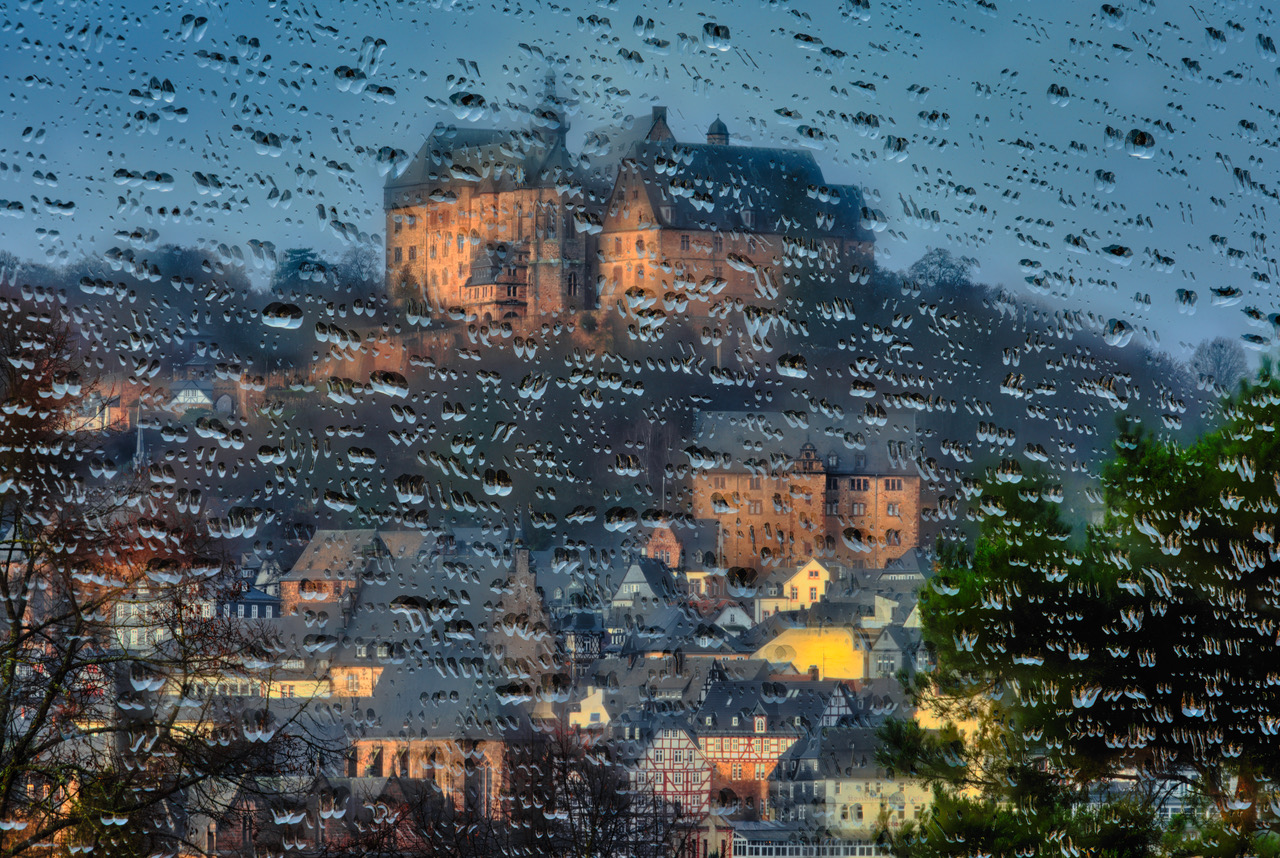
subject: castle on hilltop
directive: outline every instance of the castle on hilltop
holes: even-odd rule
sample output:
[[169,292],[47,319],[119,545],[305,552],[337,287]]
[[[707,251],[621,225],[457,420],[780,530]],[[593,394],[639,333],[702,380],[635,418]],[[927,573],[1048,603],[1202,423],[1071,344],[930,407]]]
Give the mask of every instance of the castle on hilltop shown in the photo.
[[535,128],[521,132],[437,126],[404,171],[388,179],[384,193],[388,286],[393,295],[423,301],[437,309],[457,308],[483,322],[539,317],[624,302],[633,309],[657,306],[699,316],[715,301],[738,298],[750,303],[768,303],[789,287],[789,270],[797,260],[814,261],[833,272],[871,264],[873,234],[862,226],[862,198],[858,187],[827,184],[810,151],[737,145],[720,118],[711,123],[704,143],[678,142],[667,123],[667,108],[654,106],[648,127],[623,146],[621,162],[606,177],[586,168],[567,151],[563,104],[550,92],[532,113]]

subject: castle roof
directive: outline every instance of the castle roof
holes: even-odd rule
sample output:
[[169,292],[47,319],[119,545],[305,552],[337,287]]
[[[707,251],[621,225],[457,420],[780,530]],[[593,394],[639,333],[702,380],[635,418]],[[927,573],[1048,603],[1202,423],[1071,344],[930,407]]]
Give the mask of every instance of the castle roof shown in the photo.
[[717,453],[728,453],[732,458],[732,469],[735,473],[759,467],[759,472],[781,474],[793,469],[807,445],[815,452],[828,474],[903,474],[914,477],[914,425],[894,432],[893,427],[873,428],[852,417],[841,420],[799,420],[792,414],[779,412],[700,411],[696,417],[695,435],[701,445]]
[[441,125],[436,126],[402,173],[388,177],[384,187],[388,206],[426,203],[429,199],[442,201],[465,186],[483,194],[527,188],[555,188],[557,183],[573,181],[574,165],[565,147],[563,133],[459,128]]
[[621,164],[620,180],[630,176],[642,182],[658,226],[676,229],[756,232],[810,238],[830,236],[872,241],[872,234],[861,227],[862,194],[856,186],[828,185],[811,152],[804,150],[705,143],[684,143],[669,139],[637,141]]

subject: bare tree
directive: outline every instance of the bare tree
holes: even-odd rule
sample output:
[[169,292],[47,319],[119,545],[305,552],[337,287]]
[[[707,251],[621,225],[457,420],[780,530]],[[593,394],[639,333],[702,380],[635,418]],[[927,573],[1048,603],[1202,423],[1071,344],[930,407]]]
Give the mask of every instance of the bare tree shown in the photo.
[[327,858],[353,858],[387,854],[415,858],[485,858],[492,855],[591,858],[626,856],[633,858],[681,858],[694,853],[696,816],[648,789],[634,787],[623,764],[616,762],[610,744],[574,730],[557,729],[510,737],[504,759],[505,775],[496,807],[487,803],[481,778],[464,777],[467,787],[458,794],[441,789],[430,779],[393,778],[376,799],[353,803],[342,836],[331,840],[319,852]]
[[636,858],[685,855],[693,846],[692,831],[695,821],[685,809],[646,789],[633,787],[627,771],[609,744],[560,724],[550,733],[535,734],[530,740],[511,744],[508,768],[513,845],[527,854],[554,856],[630,856]]
[[1196,348],[1189,363],[1192,373],[1200,377],[1203,382],[1216,384],[1221,389],[1232,390],[1248,372],[1248,363],[1244,349],[1236,340],[1225,337],[1218,337],[1211,340],[1202,341]]
[[5,299],[11,323],[0,329],[0,821],[0,856],[33,854],[62,843],[95,848],[95,854],[134,854],[175,849],[191,839],[188,823],[194,813],[217,815],[219,796],[256,790],[310,759],[290,726],[297,722],[298,710],[281,710],[263,698],[225,694],[229,682],[247,691],[252,671],[269,661],[274,648],[264,631],[218,617],[213,608],[231,582],[229,564],[209,551],[194,520],[167,501],[176,494],[157,470],[132,478],[93,452],[81,425],[81,406],[93,384],[80,376],[72,328],[10,296]]

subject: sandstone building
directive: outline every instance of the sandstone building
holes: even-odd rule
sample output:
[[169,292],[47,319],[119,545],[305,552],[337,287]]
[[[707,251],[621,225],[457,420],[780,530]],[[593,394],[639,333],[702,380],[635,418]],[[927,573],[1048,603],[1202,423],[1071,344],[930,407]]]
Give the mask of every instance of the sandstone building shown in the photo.
[[861,227],[862,196],[857,187],[828,185],[810,151],[735,145],[725,124],[716,118],[702,143],[678,142],[668,125],[666,108],[655,106],[646,131],[626,145],[620,163],[606,175],[583,169],[567,148],[563,105],[550,93],[534,112],[535,130],[519,132],[437,126],[404,172],[388,180],[385,190],[388,284],[394,295],[421,300],[440,310],[458,308],[482,321],[531,318],[623,302],[633,311],[658,306],[695,316],[706,315],[714,302],[736,298],[755,304],[774,300],[794,285],[791,270],[798,259],[847,277],[851,268],[870,264],[872,234]]
[[579,225],[588,222],[580,185],[564,141],[567,128],[552,95],[535,114],[542,125],[534,132],[513,132],[437,126],[405,171],[387,182],[385,190],[388,284],[394,295],[422,300],[437,308],[460,307],[489,322],[555,313],[591,305],[588,258],[594,251],[593,236]]
[[730,454],[730,468],[701,470],[693,480],[694,518],[713,521],[718,543],[717,551],[724,565],[760,568],[801,565],[814,557],[855,568],[878,568],[918,546],[921,479],[911,464],[909,431],[875,436],[849,430],[803,429],[790,425],[781,413],[705,412],[699,416],[697,438],[712,451]]

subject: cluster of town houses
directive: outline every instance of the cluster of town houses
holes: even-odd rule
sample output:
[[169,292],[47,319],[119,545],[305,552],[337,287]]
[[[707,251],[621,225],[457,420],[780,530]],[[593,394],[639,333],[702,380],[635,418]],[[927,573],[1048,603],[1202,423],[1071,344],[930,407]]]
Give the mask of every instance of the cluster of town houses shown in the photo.
[[[528,722],[548,723],[619,750],[633,783],[679,806],[696,827],[699,855],[879,855],[874,832],[916,818],[928,800],[920,784],[891,776],[876,763],[876,727],[887,717],[910,716],[898,676],[926,668],[915,595],[931,571],[904,513],[916,514],[918,479],[908,508],[876,513],[908,536],[890,545],[852,512],[853,504],[909,504],[893,471],[870,443],[843,466],[844,439],[823,437],[802,443],[791,467],[751,488],[750,475],[730,473],[736,489],[710,482],[695,491],[696,505],[714,495],[720,499],[706,516],[595,542],[529,549],[517,522],[500,528],[459,522],[435,528],[317,531],[296,559],[245,557],[241,594],[217,608],[225,617],[275,624],[290,648],[269,681],[242,692],[341,704],[343,712],[367,712],[341,764],[324,775],[354,795],[378,796],[405,779],[432,778],[446,795],[479,794],[482,807],[502,806],[504,742]],[[755,430],[789,443],[766,415],[715,414],[701,421],[743,440]],[[811,487],[815,517],[793,532],[786,503],[775,508],[770,495],[801,499]],[[763,539],[737,538],[737,530],[783,531],[762,564]],[[771,512],[746,512],[759,494]],[[837,542],[824,537],[844,524]]]
[[[393,800],[399,783],[429,780],[459,803],[501,814],[505,742],[532,724],[552,725],[618,749],[633,785],[678,806],[692,826],[698,858],[767,855],[877,856],[875,832],[916,818],[928,801],[925,789],[876,765],[876,728],[885,718],[910,714],[896,676],[926,668],[914,595],[932,572],[919,544],[921,481],[907,454],[914,426],[811,430],[782,413],[700,413],[697,442],[730,454],[732,467],[693,471],[691,516],[633,532],[531,549],[518,521],[498,527],[458,519],[432,528],[318,530],[297,555],[244,556],[239,593],[215,609],[225,617],[275,626],[287,650],[267,677],[217,681],[216,694],[292,699],[359,716],[341,759],[296,788],[302,794]],[[785,289],[792,255],[855,278],[870,268],[872,245],[858,188],[829,185],[809,152],[738,145],[717,119],[701,144],[677,141],[662,107],[611,142],[617,158],[602,170],[567,154],[564,110],[549,96],[536,132],[518,133],[439,127],[385,190],[389,286],[466,320],[500,323],[619,303],[635,313],[658,304],[699,316],[719,301],[771,302]],[[190,406],[231,414],[247,409],[205,371],[175,383],[175,414]],[[289,837],[300,848],[342,836],[343,819],[312,813]],[[254,834],[211,822],[199,835],[208,852],[233,852]]]

